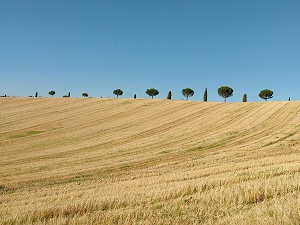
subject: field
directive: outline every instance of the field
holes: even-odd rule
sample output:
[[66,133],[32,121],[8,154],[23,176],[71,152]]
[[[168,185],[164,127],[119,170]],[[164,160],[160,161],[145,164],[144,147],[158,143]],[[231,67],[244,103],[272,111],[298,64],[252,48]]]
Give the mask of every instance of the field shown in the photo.
[[0,98],[0,224],[243,224],[300,224],[300,102],[220,103],[182,101],[130,99],[58,98]]

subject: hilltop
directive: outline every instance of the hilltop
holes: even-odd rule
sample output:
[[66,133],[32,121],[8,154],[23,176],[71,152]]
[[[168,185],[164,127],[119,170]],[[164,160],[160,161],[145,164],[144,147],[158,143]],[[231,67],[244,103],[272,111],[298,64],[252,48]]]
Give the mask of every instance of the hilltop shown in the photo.
[[300,162],[300,102],[221,103],[164,100],[126,99],[64,98],[0,98],[0,216],[0,224],[10,223],[91,224],[249,224],[275,223],[290,224],[300,223]]

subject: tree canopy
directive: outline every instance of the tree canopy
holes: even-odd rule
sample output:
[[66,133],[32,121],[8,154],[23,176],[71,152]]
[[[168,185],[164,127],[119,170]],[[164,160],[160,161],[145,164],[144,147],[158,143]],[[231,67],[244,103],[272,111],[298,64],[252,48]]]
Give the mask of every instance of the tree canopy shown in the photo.
[[225,103],[227,98],[232,96],[233,94],[233,89],[231,87],[225,86],[221,86],[218,90],[218,94],[219,96],[224,98],[225,99]]
[[187,98],[186,99],[187,101],[189,96],[190,97],[194,95],[194,91],[190,88],[186,88],[182,90],[182,95]]
[[261,90],[260,94],[259,92],[259,97],[267,101],[267,100],[272,98],[273,96],[273,91],[272,91],[268,89],[263,89],[265,90]]
[[147,89],[145,93],[152,97],[153,100],[153,96],[155,96],[159,94],[159,91],[154,88],[149,88],[151,89]]
[[82,93],[83,98],[84,97],[88,97],[88,93]]
[[113,91],[113,94],[117,95],[117,99],[119,95],[120,97],[123,93],[124,92],[120,89],[117,89]]

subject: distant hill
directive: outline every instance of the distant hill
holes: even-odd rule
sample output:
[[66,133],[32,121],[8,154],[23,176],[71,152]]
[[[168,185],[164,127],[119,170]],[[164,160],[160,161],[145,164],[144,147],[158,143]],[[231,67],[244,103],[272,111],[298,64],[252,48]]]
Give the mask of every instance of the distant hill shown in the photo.
[[104,224],[210,224],[254,224],[278,222],[293,224],[300,221],[298,206],[300,201],[299,167],[300,151],[300,102],[218,103],[170,100],[72,98],[0,98],[0,206],[1,223],[31,223],[70,224]]

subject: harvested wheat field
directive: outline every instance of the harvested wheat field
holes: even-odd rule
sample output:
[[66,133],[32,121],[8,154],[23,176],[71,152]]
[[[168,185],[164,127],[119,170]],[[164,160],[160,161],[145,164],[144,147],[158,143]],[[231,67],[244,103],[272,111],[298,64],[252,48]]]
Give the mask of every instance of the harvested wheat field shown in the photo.
[[212,103],[181,101],[130,99],[28,98],[0,98],[0,224],[253,224],[300,224],[300,102],[222,103]]

